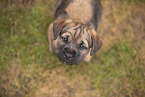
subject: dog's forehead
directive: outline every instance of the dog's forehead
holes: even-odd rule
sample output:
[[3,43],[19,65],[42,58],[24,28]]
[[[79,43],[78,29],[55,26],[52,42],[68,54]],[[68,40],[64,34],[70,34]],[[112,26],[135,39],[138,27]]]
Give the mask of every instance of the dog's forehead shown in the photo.
[[84,38],[89,38],[91,35],[91,30],[83,24],[79,23],[72,23],[70,24],[65,27],[64,26],[64,30],[67,32],[70,32],[73,38],[75,39],[83,37]]
[[78,44],[82,43],[82,42],[86,44],[86,47],[89,47],[91,45],[92,41],[92,35],[91,37],[92,33],[92,30],[87,27],[83,24],[79,23],[72,23],[68,24],[68,25],[64,27],[62,36],[65,36],[63,37],[68,36],[70,37],[68,38],[70,42],[71,40],[73,43],[77,43]]

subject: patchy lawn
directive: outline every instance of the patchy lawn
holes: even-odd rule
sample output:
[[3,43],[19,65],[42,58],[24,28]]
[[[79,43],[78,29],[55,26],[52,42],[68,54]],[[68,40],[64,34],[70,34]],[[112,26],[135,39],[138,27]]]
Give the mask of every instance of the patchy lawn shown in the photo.
[[53,18],[53,7],[56,1],[52,0],[14,0],[16,1],[8,0],[1,0],[0,3],[0,97],[143,97],[145,93],[145,10],[145,2],[142,0],[103,0],[101,1],[103,8],[103,15],[101,24],[98,32],[104,37],[105,42],[103,47],[93,58],[89,63],[80,62],[78,65],[68,66],[61,63],[57,57],[49,52],[48,42],[47,35],[48,25],[52,22]]

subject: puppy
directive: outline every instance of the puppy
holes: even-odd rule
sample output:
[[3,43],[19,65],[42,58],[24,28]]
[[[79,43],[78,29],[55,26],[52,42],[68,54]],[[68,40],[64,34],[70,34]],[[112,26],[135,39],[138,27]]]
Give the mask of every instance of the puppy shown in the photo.
[[61,61],[66,64],[73,65],[71,64],[76,64],[81,60],[87,62],[89,62],[92,56],[102,47],[103,43],[104,42],[102,37],[96,32],[100,22],[102,14],[102,8],[99,0],[57,0],[54,10],[54,20],[50,25],[48,31],[49,47],[51,52],[57,55],[60,60]]

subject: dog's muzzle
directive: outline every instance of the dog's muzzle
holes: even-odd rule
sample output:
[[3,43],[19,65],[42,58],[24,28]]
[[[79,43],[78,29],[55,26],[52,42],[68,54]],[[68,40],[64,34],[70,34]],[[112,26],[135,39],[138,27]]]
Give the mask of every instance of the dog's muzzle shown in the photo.
[[78,54],[77,50],[73,49],[71,49],[68,47],[64,47],[61,51],[60,49],[58,56],[60,60],[64,63],[70,65],[79,63],[78,62]]

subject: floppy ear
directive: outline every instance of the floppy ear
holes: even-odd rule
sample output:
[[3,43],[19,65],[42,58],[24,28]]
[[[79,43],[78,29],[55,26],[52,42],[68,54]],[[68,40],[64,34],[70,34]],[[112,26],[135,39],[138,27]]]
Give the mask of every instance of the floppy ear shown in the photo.
[[68,23],[72,21],[68,19],[58,19],[60,20],[55,20],[54,22],[53,31],[54,39],[55,41],[63,29],[67,24]]
[[[97,52],[102,46],[104,42],[103,38],[99,35],[97,34],[96,34],[92,36],[92,40],[93,44],[92,42],[92,48],[90,54],[91,56]],[[97,33],[96,31],[95,33]]]
[[54,23],[53,30],[54,40],[56,40],[60,33],[63,28],[64,24],[64,19],[60,20],[55,20]]

